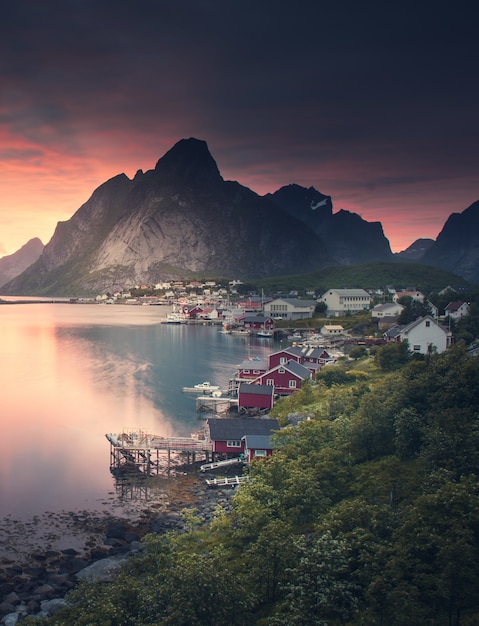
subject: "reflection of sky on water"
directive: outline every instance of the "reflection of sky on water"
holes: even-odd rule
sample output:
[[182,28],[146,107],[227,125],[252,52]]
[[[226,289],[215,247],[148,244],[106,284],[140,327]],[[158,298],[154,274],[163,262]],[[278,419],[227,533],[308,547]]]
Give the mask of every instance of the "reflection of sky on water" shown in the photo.
[[194,398],[181,392],[181,388],[206,380],[224,386],[244,357],[264,355],[271,347],[263,342],[249,347],[244,338],[220,334],[217,327],[161,325],[159,321],[167,312],[160,307],[97,306],[90,305],[37,304],[0,306],[0,364],[2,384],[0,448],[0,518],[7,514],[33,514],[47,510],[93,508],[115,488],[109,469],[109,448],[104,434],[138,427],[155,434],[187,436],[202,425],[196,413]]

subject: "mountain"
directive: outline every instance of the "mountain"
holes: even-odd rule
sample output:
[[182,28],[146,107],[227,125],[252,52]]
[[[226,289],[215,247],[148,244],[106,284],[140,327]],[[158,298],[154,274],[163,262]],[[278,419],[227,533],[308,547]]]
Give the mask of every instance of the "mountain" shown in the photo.
[[154,169],[144,172],[139,170],[132,180],[122,173],[102,184],[68,221],[58,223],[55,233],[38,260],[24,272],[3,287],[4,293],[39,295],[82,295],[195,276],[229,276],[252,280],[264,277],[311,272],[331,265],[366,263],[392,260],[392,252],[379,222],[371,223],[348,211],[333,213],[331,199],[312,188],[306,189],[296,185],[285,186],[273,194],[261,196],[236,181],[224,181],[205,141],[192,138],[179,141],[157,163]]
[[269,199],[260,196],[236,182],[223,180],[204,140],[182,139],[158,161],[155,168],[144,173],[140,169],[132,180],[123,173],[102,184],[68,221],[59,223],[51,240],[36,263],[4,287],[4,293],[51,295],[94,293],[141,284],[196,275],[218,275],[254,278],[271,275],[309,271],[333,264],[334,260],[326,253],[324,242],[301,221],[283,211]]
[[19,275],[27,268],[39,258],[44,248],[43,244],[39,238],[33,238],[13,254],[0,258],[0,288],[14,278]]
[[394,257],[397,259],[416,262],[420,262],[424,255],[435,242],[435,240],[427,238],[420,238],[414,242],[405,250],[395,254]]
[[479,284],[479,199],[461,213],[454,213],[449,216],[434,244],[424,255],[421,261],[422,263],[445,269],[454,273],[473,283]]
[[298,218],[320,237],[324,243],[326,252],[340,265],[352,265],[365,263],[390,261],[393,257],[389,242],[385,236],[380,222],[367,222],[357,214],[344,210],[334,213],[331,197],[321,193],[312,187],[307,189],[297,185],[293,184],[283,187],[274,193],[266,196],[291,216]]

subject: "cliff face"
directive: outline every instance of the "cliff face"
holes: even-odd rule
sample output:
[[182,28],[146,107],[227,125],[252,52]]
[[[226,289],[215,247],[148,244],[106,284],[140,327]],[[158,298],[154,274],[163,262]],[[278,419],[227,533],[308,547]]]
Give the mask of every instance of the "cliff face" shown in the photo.
[[329,265],[366,263],[391,260],[392,255],[380,223],[368,223],[358,215],[343,210],[333,215],[331,198],[315,190],[292,185],[262,197],[238,183],[224,180],[205,142],[193,138],[181,140],[158,161],[155,168],[146,172],[138,171],[132,180],[123,173],[102,184],[68,221],[59,223],[52,238],[37,261],[24,272],[4,286],[4,293],[51,295],[80,295],[130,287],[134,285],[201,275],[219,275],[250,279],[273,275],[311,272]]
[[194,139],[181,140],[158,162],[154,170],[137,173],[132,181],[122,174],[108,181],[96,190],[88,201],[66,222],[59,223],[52,238],[38,261],[29,270],[6,286],[6,293],[76,294],[131,286],[135,284],[157,282],[164,279],[186,277],[196,273],[250,277],[310,271],[332,263],[319,237],[300,221],[281,210],[269,200],[236,183],[223,180],[205,142]]
[[479,284],[479,201],[477,201],[461,213],[454,213],[450,215],[434,244],[424,255],[421,261],[422,263],[445,269],[454,273],[473,283]]
[[358,215],[344,210],[334,213],[331,198],[319,192],[312,187],[307,189],[296,185],[287,185],[268,197],[282,209],[289,214],[298,218],[320,237],[324,243],[326,252],[333,258],[336,263],[345,265],[375,262],[383,262],[393,260],[389,242],[383,232],[382,225],[378,222],[367,222]]

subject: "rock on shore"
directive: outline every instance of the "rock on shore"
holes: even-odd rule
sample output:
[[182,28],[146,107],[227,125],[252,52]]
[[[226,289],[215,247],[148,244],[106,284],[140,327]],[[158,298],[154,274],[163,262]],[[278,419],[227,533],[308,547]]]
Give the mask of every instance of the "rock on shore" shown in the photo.
[[[173,531],[184,532],[184,523],[180,512],[184,509],[196,509],[196,513],[206,524],[213,520],[215,508],[220,504],[228,511],[231,506],[231,498],[234,493],[233,489],[210,490],[206,485],[204,476],[193,473],[168,479],[163,484],[162,498],[144,504],[143,514],[136,520],[110,517],[103,519],[103,527],[97,538],[93,540],[88,519],[83,520],[85,528],[85,542],[82,548],[77,547],[58,550],[47,549],[43,551],[38,549],[21,562],[6,558],[0,559],[0,623],[4,626],[15,626],[25,615],[40,615],[46,617],[53,614],[65,605],[64,596],[76,586],[79,580],[112,580],[129,556],[142,549],[140,540],[146,534]],[[70,524],[79,522],[72,515],[67,517]],[[92,513],[91,517],[98,523],[98,517]]]

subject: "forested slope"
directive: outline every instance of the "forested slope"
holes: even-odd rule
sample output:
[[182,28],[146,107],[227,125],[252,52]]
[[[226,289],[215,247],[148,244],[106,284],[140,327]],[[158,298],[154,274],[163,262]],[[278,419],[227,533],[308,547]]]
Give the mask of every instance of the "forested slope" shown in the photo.
[[180,535],[148,536],[144,553],[134,559],[114,583],[81,587],[70,596],[71,604],[47,623],[86,625],[288,625],[468,625],[479,624],[479,360],[469,357],[462,346],[419,360],[408,355],[404,344],[380,347],[374,355],[323,370],[316,382],[276,405],[273,413],[285,423],[290,415],[309,417],[297,426],[288,426],[277,435],[278,450],[269,460],[257,462],[251,469],[251,482],[241,487],[235,496],[232,515],[218,509],[216,521],[208,527],[198,526],[193,512],[189,512],[190,532]]

